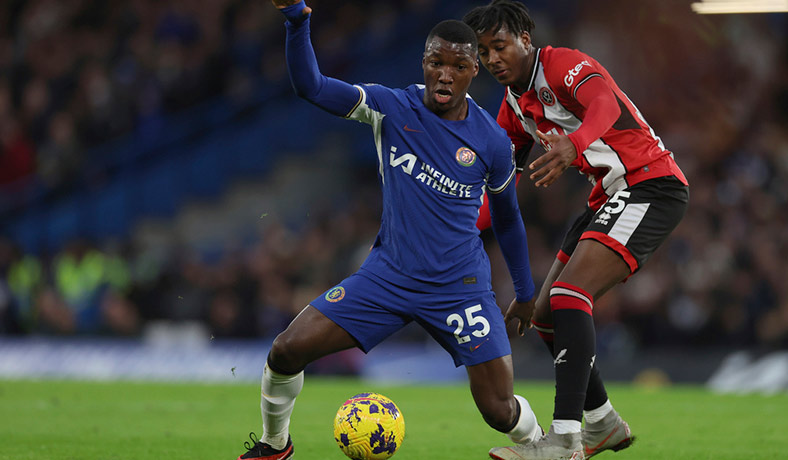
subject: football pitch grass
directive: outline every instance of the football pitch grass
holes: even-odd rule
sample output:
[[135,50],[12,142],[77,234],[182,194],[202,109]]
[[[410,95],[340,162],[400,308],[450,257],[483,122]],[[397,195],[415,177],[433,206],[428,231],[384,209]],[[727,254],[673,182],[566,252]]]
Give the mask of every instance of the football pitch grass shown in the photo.
[[[0,380],[0,459],[30,460],[109,459],[151,459],[184,460],[217,459],[234,460],[244,450],[242,445],[251,430],[260,435],[259,384],[203,384]],[[788,459],[788,395],[717,395],[701,387],[675,386],[648,388],[612,383],[608,388],[615,406],[630,424],[638,439],[632,447],[618,453],[606,452],[594,458],[599,460],[654,459]],[[478,414],[466,385],[388,385],[351,379],[328,379],[309,376],[297,401],[291,426],[297,460],[341,460],[345,458],[332,438],[333,415],[346,398],[361,392],[376,391],[390,397],[398,404],[405,418],[407,437],[393,459],[486,459],[489,447],[508,443],[506,437],[488,428]],[[550,423],[553,393],[552,383],[516,382],[516,392],[528,398],[542,425]]]

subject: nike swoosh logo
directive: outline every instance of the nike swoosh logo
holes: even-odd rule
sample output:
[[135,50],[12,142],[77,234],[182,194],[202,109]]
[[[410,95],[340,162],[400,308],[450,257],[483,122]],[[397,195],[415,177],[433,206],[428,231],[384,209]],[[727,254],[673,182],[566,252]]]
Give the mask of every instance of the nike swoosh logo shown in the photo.
[[590,448],[587,446],[585,446],[585,454],[588,455],[595,453],[601,446],[605,443],[618,431],[618,427],[616,427],[610,434],[594,447]]
[[489,337],[482,342],[475,346],[470,349],[472,351],[474,351],[484,344],[485,342],[489,340]]
[[407,124],[403,127],[404,130],[408,132],[423,133],[423,131],[410,128],[409,128]]

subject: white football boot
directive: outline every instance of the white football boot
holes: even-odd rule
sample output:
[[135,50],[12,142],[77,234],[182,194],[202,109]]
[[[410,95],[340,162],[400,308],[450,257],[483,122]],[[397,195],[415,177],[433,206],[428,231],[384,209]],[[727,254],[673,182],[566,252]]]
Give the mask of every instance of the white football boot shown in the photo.
[[620,416],[617,412],[613,409],[599,421],[594,423],[587,423],[582,431],[582,442],[586,458],[590,458],[606,450],[618,451],[629,447],[635,439],[628,425]]
[[581,432],[562,434],[556,434],[552,426],[547,434],[534,442],[526,444],[518,444],[513,446],[492,448],[489,453],[490,457],[497,460],[585,460]]

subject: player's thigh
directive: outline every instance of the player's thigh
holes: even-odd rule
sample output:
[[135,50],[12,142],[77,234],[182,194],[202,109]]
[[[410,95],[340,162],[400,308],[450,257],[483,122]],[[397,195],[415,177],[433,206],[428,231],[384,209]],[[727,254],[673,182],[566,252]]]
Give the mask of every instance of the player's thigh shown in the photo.
[[617,252],[600,242],[592,239],[586,239],[580,241],[574,253],[562,271],[557,280],[577,287],[589,293],[594,299],[598,299],[602,294],[618,283],[630,276],[630,269]]
[[500,307],[496,303],[495,294],[491,291],[465,293],[449,292],[437,294],[422,294],[415,300],[413,314],[415,319],[452,357],[456,366],[470,366],[478,364],[510,354],[511,349]]
[[[560,250],[556,256],[556,261],[566,264],[574,252],[583,234],[593,219],[595,212],[586,206],[583,212],[577,215],[567,231],[561,244]],[[554,278],[550,284],[546,283],[549,291],[549,287],[555,280]],[[556,262],[551,269],[551,274],[556,266]]]
[[402,305],[408,302],[403,296],[403,291],[381,279],[375,279],[355,273],[311,302],[313,306],[352,337],[356,346],[366,353],[383,340],[409,323],[411,319],[403,310]]

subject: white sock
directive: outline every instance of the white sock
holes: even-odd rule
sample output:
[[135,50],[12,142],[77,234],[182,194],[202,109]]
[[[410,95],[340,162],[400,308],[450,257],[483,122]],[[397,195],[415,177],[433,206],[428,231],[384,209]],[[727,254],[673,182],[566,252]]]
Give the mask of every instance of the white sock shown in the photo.
[[581,431],[581,422],[574,420],[562,420],[553,420],[552,424],[553,430],[557,434],[575,433]]
[[515,398],[520,406],[520,416],[514,428],[506,434],[509,439],[514,442],[520,444],[534,441],[539,438],[542,434],[541,428],[538,424],[537,419],[528,402],[524,397],[515,394]]
[[293,375],[285,375],[274,372],[266,365],[262,376],[261,389],[261,409],[264,433],[261,440],[276,449],[282,449],[286,445],[289,433],[289,424],[295,401],[303,386],[304,376],[303,371]]
[[603,405],[595,409],[588,411],[584,411],[584,416],[586,423],[594,423],[599,421],[603,419],[609,412],[613,410],[613,407],[609,399],[603,404]]

